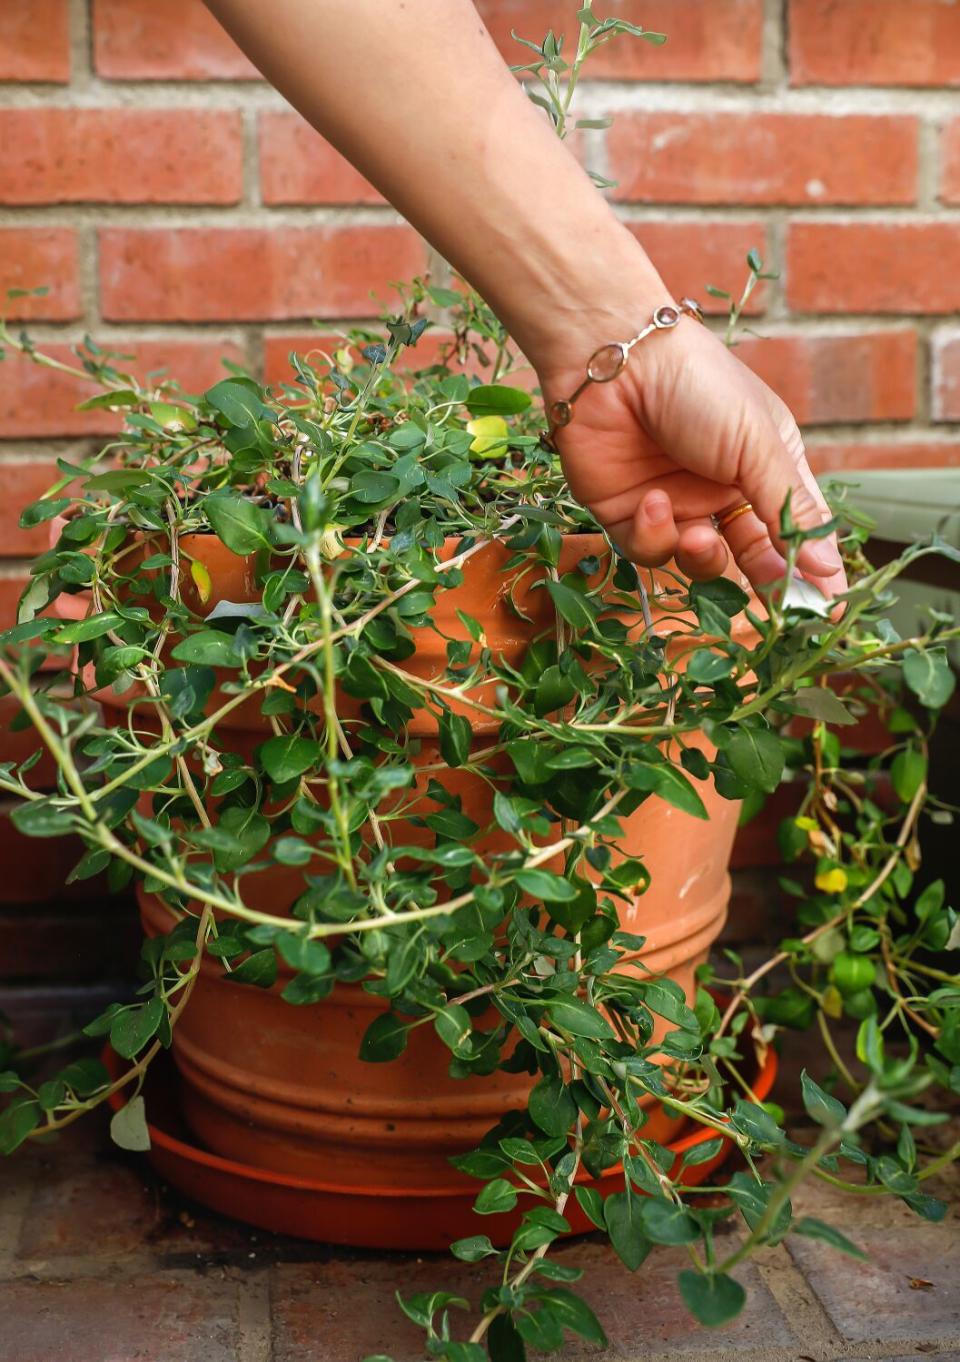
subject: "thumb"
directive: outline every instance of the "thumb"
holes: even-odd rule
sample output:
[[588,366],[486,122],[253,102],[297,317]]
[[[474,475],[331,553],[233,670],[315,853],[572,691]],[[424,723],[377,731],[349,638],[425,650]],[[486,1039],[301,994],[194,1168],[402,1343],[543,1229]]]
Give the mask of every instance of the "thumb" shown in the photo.
[[[781,533],[781,512],[789,497],[791,515],[796,525],[805,530],[815,529],[825,524],[830,517],[829,509],[811,473],[805,479],[806,461],[801,436],[792,418],[788,416],[779,430],[771,418],[764,423],[763,434],[753,439],[742,460],[738,483],[743,493],[767,528],[773,543],[783,548]],[[796,564],[804,571],[818,577],[832,576],[841,570],[843,564],[833,534],[825,539],[807,541],[800,548]]]

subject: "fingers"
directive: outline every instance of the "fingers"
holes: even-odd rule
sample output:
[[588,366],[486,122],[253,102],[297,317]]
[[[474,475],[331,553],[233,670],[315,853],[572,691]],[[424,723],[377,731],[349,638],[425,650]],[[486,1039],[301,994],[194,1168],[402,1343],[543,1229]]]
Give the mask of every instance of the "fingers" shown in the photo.
[[[751,502],[757,515],[767,528],[771,541],[779,543],[781,509],[789,496],[792,516],[797,525],[805,529],[813,529],[823,524],[828,517],[825,504],[810,474],[811,487],[800,469],[806,467],[801,438],[795,424],[787,413],[779,430],[772,419],[749,443],[742,460],[739,483],[745,498]],[[829,539],[808,541],[802,545],[797,561],[802,571],[818,578],[836,579],[842,572],[842,563],[835,541],[832,535]]]
[[710,580],[723,574],[728,562],[727,547],[709,520],[701,520],[684,525],[680,533],[678,545],[675,555],[677,565],[680,571],[692,580]]
[[643,493],[631,520],[610,527],[611,538],[636,563],[649,567],[662,565],[673,557],[678,543],[678,533],[670,497],[663,489],[653,488]]

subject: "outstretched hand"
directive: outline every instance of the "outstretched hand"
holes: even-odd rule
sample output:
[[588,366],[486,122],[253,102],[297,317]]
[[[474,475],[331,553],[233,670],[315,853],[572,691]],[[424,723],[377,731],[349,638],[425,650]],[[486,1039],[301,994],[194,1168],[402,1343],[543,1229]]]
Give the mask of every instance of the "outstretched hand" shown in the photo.
[[[556,442],[572,493],[590,509],[620,549],[640,565],[659,566],[674,557],[679,569],[692,579],[708,579],[722,574],[730,553],[754,587],[782,579],[786,564],[779,535],[781,510],[789,494],[794,521],[803,528],[820,527],[829,517],[828,508],[808,465],[798,427],[785,404],[707,329],[685,317],[675,330],[652,335],[634,350],[623,372],[610,383],[590,385],[577,402],[573,422],[557,432]],[[847,589],[835,536],[804,542],[797,560],[798,569],[830,598]],[[579,367],[538,365],[546,403],[567,397],[582,381],[587,354]],[[732,519],[719,534],[711,519],[747,501],[754,509]]]

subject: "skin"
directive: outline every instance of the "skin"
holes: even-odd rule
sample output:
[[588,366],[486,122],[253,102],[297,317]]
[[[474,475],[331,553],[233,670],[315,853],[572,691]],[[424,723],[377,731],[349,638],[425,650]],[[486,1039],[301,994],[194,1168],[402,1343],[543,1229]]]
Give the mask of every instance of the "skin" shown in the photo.
[[[568,396],[582,380],[586,360],[600,344],[631,337],[670,296],[653,264],[509,73],[470,0],[250,0],[207,0],[209,8],[273,85],[356,167],[489,302],[538,373],[546,402]],[[558,449],[572,490],[631,558],[653,567],[674,558],[683,573],[701,580],[720,574],[731,551],[743,573],[758,587],[782,577],[784,563],[777,537],[781,509],[789,493],[795,521],[806,528],[822,524],[829,514],[808,466],[797,426],[785,405],[707,329],[685,317],[675,329],[644,340],[614,383],[591,386],[576,405],[575,420],[557,436]],[[846,586],[834,539],[805,543],[798,567],[829,597]],[[718,535],[709,518],[746,500],[754,506]]]

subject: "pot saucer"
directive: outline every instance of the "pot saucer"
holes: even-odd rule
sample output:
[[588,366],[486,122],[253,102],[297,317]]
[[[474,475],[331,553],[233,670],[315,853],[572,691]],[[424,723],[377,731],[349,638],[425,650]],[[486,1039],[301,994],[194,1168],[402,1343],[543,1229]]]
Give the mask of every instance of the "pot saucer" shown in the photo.
[[[235,1162],[201,1148],[183,1121],[178,1097],[176,1069],[171,1056],[164,1051],[150,1066],[143,1086],[151,1144],[148,1159],[157,1173],[179,1192],[213,1211],[266,1230],[309,1240],[356,1247],[405,1250],[446,1250],[454,1240],[484,1230],[495,1244],[507,1244],[519,1220],[519,1212],[484,1216],[481,1227],[471,1207],[481,1184],[470,1180],[463,1192],[425,1188],[372,1189],[310,1180]],[[748,1079],[755,1100],[764,1101],[771,1091],[778,1067],[775,1052],[769,1046]],[[704,1183],[730,1155],[734,1142],[724,1138],[723,1147],[708,1160],[684,1168],[682,1184],[691,1187]],[[700,1126],[670,1142],[676,1173],[685,1154],[715,1138],[715,1131]],[[582,1185],[594,1186],[604,1196],[623,1189],[623,1170],[614,1166],[596,1179],[584,1179]],[[564,1212],[575,1234],[595,1228],[572,1197]],[[102,1056],[112,1076],[121,1073],[121,1062],[108,1046]],[[125,1104],[127,1094],[122,1090],[109,1097],[114,1112]]]

